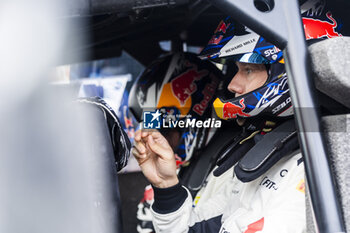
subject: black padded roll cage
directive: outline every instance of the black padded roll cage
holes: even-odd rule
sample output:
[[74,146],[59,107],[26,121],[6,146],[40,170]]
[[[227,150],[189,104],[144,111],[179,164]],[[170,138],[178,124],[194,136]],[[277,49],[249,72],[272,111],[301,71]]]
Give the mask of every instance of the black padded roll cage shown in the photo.
[[208,0],[215,6],[253,30],[283,50],[288,77],[288,81],[298,130],[299,140],[301,144],[301,148],[305,163],[305,168],[312,204],[314,214],[317,226],[319,232],[326,233],[345,232],[345,228],[342,217],[340,206],[335,191],[335,185],[328,160],[323,137],[321,133],[319,105],[315,97],[315,87],[311,77],[310,60],[301,19],[299,4],[297,0]]

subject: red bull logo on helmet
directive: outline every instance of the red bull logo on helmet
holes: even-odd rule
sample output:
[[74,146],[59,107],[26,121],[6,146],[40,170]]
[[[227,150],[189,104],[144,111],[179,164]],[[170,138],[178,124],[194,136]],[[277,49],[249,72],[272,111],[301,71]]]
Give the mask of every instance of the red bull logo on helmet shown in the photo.
[[250,115],[248,114],[243,112],[243,111],[246,107],[244,103],[244,99],[242,98],[239,102],[241,106],[234,104],[233,104],[229,102],[224,104],[223,109],[223,117],[224,119],[231,118],[237,118],[237,116],[246,117],[250,117]]
[[195,112],[201,116],[202,116],[207,108],[209,103],[212,99],[214,95],[219,82],[218,78],[216,78],[216,76],[212,74],[210,74],[210,76],[212,80],[213,81],[207,84],[202,92],[203,96],[203,99],[198,103],[194,105],[193,110]]
[[328,19],[332,21],[332,23],[325,21],[308,18],[304,18],[301,20],[303,20],[305,35],[307,40],[321,38],[326,36],[329,38],[338,37],[342,36],[341,34],[336,32],[335,29],[337,27],[337,23],[330,12],[327,12],[326,15]]
[[196,66],[193,66],[195,67],[181,74],[175,78],[171,81],[171,86],[172,92],[177,99],[180,103],[181,106],[184,106],[186,102],[190,97],[197,89],[197,85],[196,85],[195,81],[197,81],[208,75],[208,71],[206,70],[198,71]]
[[224,21],[221,21],[217,28],[216,29],[213,36],[208,43],[209,44],[216,44],[216,45],[220,43],[223,38],[223,35],[221,35],[217,37],[217,35],[216,34],[220,32],[225,33],[226,33],[227,28],[229,27],[231,23],[226,24]]

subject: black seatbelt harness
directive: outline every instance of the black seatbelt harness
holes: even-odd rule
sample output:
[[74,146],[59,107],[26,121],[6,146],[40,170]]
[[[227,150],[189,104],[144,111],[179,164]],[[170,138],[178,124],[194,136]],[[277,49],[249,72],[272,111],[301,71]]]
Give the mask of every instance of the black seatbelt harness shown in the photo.
[[296,130],[293,119],[284,122],[278,126],[273,130],[265,135],[257,134],[258,131],[252,131],[244,130],[240,132],[230,132],[226,130],[219,132],[201,153],[200,157],[194,166],[188,181],[184,184],[192,191],[198,191],[204,184],[207,177],[215,165],[218,167],[213,171],[214,176],[220,176],[236,164],[234,171],[238,179],[244,182],[249,182],[257,178],[268,170],[282,158],[291,154],[299,148]]
[[271,132],[267,134],[252,147],[242,158],[235,167],[234,171],[238,179],[239,179],[243,182],[249,182],[257,178],[266,172],[275,164],[282,158],[289,155],[299,148],[299,145],[295,126],[293,118],[283,123],[277,127]]

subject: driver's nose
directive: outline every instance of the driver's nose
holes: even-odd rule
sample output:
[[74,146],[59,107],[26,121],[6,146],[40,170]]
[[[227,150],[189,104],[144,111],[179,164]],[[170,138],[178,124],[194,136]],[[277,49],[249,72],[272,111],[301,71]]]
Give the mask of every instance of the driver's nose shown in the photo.
[[227,88],[230,92],[235,93],[235,95],[236,97],[244,94],[245,89],[244,80],[245,80],[243,76],[242,78],[242,74],[241,76],[239,71],[232,79]]

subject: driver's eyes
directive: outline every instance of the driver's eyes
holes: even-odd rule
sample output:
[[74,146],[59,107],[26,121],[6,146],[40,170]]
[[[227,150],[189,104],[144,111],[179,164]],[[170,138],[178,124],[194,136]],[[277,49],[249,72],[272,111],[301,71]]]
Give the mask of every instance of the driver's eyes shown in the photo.
[[252,73],[254,71],[250,68],[245,68],[246,75],[247,73],[248,75]]

